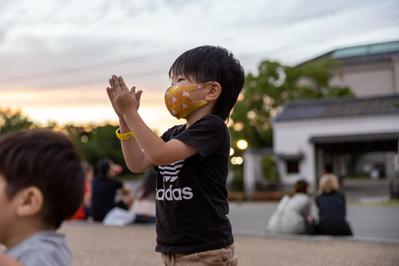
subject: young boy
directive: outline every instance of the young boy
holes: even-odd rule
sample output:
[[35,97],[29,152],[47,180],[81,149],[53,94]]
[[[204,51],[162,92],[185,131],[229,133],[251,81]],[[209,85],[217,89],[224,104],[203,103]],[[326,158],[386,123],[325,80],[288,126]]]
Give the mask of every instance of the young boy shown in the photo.
[[6,247],[5,255],[0,253],[0,261],[6,265],[15,265],[36,266],[71,266],[71,254],[63,235],[56,232],[64,220],[72,216],[81,204],[83,198],[84,182],[84,175],[81,165],[81,159],[73,144],[65,135],[47,130],[31,130],[8,134],[0,137],[0,243]]
[[110,87],[106,90],[120,121],[120,129],[116,134],[120,138],[125,161],[132,172],[142,172],[154,166],[157,173],[156,208],[156,222],[157,240],[156,251],[161,252],[164,265],[233,265],[237,265],[237,260],[234,256],[233,236],[230,222],[226,215],[228,214],[228,206],[226,185],[230,145],[229,131],[225,123],[243,86],[244,78],[243,68],[230,52],[223,48],[211,46],[201,46],[188,51],[179,56],[170,68],[169,75],[172,80],[172,87],[166,90],[165,98],[166,106],[173,116],[186,119],[186,124],[172,127],[159,137],[146,125],[138,113],[142,90],[137,92],[134,87],[129,91],[121,77],[113,76],[110,80]]

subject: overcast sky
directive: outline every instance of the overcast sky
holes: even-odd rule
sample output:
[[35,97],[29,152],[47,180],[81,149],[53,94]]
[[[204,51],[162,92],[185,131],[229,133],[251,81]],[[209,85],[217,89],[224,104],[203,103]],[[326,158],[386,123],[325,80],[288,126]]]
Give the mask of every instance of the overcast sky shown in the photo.
[[102,0],[92,1],[74,0],[52,1],[48,0],[22,1],[0,0],[0,107],[20,108],[37,121],[55,120],[60,122],[73,121],[79,122],[115,120],[104,91],[108,77],[114,73],[125,76],[128,83],[144,90],[142,113],[152,127],[166,128],[174,122],[163,105],[163,92],[169,84],[167,72],[174,59],[185,50],[204,44],[221,45],[231,50],[242,63],[247,72],[254,72],[259,62],[265,59],[278,60],[285,64],[294,64],[337,48],[399,39],[399,1],[391,0],[342,0],[338,1],[300,0],[261,1],[201,0],[108,1]]

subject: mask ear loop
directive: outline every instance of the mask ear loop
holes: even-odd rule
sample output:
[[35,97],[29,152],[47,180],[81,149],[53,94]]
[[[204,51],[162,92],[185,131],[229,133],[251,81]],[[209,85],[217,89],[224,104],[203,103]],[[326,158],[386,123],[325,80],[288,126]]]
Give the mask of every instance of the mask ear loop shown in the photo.
[[212,81],[207,81],[209,82],[200,83],[196,84],[200,87],[197,88],[203,88],[208,86],[216,82]]

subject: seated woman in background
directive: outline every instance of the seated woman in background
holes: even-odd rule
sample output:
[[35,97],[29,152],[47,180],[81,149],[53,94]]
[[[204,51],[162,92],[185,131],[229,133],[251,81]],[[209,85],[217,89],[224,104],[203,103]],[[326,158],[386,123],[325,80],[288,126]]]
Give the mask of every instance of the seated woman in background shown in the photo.
[[316,204],[319,210],[319,222],[317,226],[317,234],[324,235],[353,235],[350,227],[346,219],[346,202],[345,197],[343,193],[339,191],[339,182],[337,177],[333,174],[324,174],[320,179],[319,186],[319,190],[320,194],[316,198]]
[[305,222],[308,215],[310,214],[311,202],[310,198],[307,193],[307,189],[308,185],[306,181],[302,180],[298,180],[294,185],[291,192],[287,195],[283,197],[278,206],[276,210],[273,214],[268,223],[267,228],[270,232],[278,233],[282,233],[299,234],[305,233]]
[[134,202],[131,208],[130,207],[130,211],[136,215],[133,223],[155,223],[155,204],[156,182],[156,171],[151,171],[146,176],[144,180],[135,194]]
[[129,189],[124,186],[122,182],[116,179],[118,174],[122,172],[121,166],[114,164],[111,160],[107,159],[102,159],[97,163],[95,177],[92,186],[92,216],[95,221],[102,221],[109,211],[116,207],[123,209],[128,210],[133,200]]

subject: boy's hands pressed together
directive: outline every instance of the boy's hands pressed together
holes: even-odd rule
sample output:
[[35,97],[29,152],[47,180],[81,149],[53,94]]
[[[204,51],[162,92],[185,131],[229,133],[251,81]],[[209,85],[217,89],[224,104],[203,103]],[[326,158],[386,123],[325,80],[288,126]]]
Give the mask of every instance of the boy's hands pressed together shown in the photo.
[[140,90],[136,92],[135,86],[129,90],[124,81],[122,77],[118,77],[113,75],[111,79],[109,80],[111,88],[107,87],[107,93],[109,97],[113,107],[117,115],[121,118],[129,112],[133,110],[137,111],[139,107],[142,91]]
[[110,84],[111,88],[107,87],[107,92],[111,102],[120,120],[121,131],[130,131],[135,133],[134,141],[126,142],[122,142],[122,149],[124,153],[125,159],[129,160],[128,165],[133,172],[141,172],[148,169],[153,165],[166,165],[189,157],[197,153],[195,148],[181,141],[173,139],[167,142],[167,143],[153,132],[145,123],[137,112],[140,104],[141,90],[136,92],[135,86],[129,90],[122,78],[113,75]]

